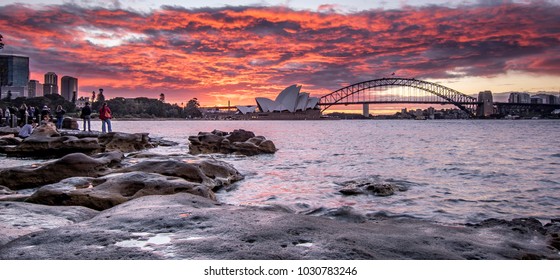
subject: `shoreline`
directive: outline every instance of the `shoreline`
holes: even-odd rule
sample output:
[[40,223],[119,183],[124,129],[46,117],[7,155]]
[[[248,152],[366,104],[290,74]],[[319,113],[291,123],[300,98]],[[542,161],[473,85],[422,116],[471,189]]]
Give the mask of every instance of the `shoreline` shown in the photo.
[[[0,207],[4,211],[0,218],[0,259],[135,259],[236,259],[305,259],[309,260],[328,259],[352,260],[359,259],[384,259],[388,260],[417,259],[560,259],[560,219],[552,219],[546,225],[532,217],[508,220],[488,219],[476,224],[448,224],[426,219],[381,215],[363,215],[348,206],[332,209],[314,210],[301,213],[279,204],[255,205],[239,205],[225,204],[217,200],[215,193],[238,180],[243,184],[242,175],[230,164],[205,156],[183,155],[171,156],[156,154],[142,146],[125,155],[120,151],[107,151],[89,156],[75,153],[32,167],[20,167],[0,170],[0,184],[9,187],[0,189]],[[129,136],[110,134],[124,147]],[[27,194],[13,192],[32,186],[39,187],[37,191]]]

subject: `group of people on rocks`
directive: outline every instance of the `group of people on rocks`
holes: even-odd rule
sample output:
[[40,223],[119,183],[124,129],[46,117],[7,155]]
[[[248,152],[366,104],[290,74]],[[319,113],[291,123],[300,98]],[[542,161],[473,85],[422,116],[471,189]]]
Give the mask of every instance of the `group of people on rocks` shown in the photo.
[[[50,108],[46,105],[41,109],[37,108],[39,107],[28,106],[24,102],[19,108],[19,109],[13,106],[12,107],[0,108],[0,126],[9,126],[13,127],[18,126],[22,127],[27,124],[32,122],[37,123],[42,123],[49,122],[53,120],[53,115]],[[61,105],[58,105],[54,113],[54,118],[56,118],[57,128],[62,128],[62,122],[66,113],[66,112]]]
[[[105,101],[99,111],[99,117],[102,122],[102,133],[112,132],[111,120],[112,118],[112,113],[109,107]],[[84,107],[81,110],[80,118],[84,119],[83,120],[83,131],[86,131],[86,124],[87,126],[87,130],[91,132],[91,118],[92,110],[89,102],[86,102]]]
[[[34,128],[39,124],[43,125],[56,120],[56,129],[62,129],[64,117],[66,112],[61,105],[57,106],[53,114],[50,108],[45,104],[41,110],[39,108],[31,106],[28,107],[24,102],[19,108],[19,109],[13,106],[8,106],[4,108],[0,108],[0,126],[8,126],[13,127],[17,126],[21,127],[18,137],[23,138],[28,138],[32,133]],[[102,122],[102,133],[112,132],[112,128],[111,124],[112,114],[110,109],[105,101],[99,111],[99,117]],[[84,107],[82,108],[80,117],[83,119],[83,130],[86,131],[86,123],[88,131],[91,131],[91,118],[92,110],[89,102],[86,102]]]

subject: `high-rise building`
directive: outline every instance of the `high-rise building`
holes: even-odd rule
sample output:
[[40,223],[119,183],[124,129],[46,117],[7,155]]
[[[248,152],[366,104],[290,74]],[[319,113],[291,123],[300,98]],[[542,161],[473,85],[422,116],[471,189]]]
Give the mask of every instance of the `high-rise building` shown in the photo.
[[44,75],[44,79],[43,90],[44,95],[51,94],[57,94],[59,93],[58,88],[58,76],[53,72],[49,72]]
[[531,98],[529,94],[528,93],[512,92],[511,92],[509,97],[508,100],[509,103],[531,103]]
[[73,77],[67,76],[63,76],[61,79],[61,94],[66,100],[71,101],[72,101],[75,93],[77,96],[78,90],[78,79]]
[[551,94],[547,94],[541,93],[542,94],[538,94],[531,96],[531,103],[542,104],[556,104],[556,96],[555,96]]
[[30,80],[28,86],[28,97],[36,97],[43,96],[43,86],[39,81],[35,80]]
[[0,55],[0,80],[1,94],[0,98],[5,98],[8,91],[12,93],[12,98],[23,96],[27,96],[29,77],[29,57],[17,55]]

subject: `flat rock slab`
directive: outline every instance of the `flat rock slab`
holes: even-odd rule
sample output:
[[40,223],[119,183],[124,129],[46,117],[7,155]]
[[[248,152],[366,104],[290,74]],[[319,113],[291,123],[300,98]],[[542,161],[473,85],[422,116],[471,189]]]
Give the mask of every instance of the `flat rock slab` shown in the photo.
[[119,164],[124,156],[121,152],[111,152],[91,157],[81,153],[68,154],[60,159],[38,164],[27,166],[0,169],[0,184],[12,190],[17,190],[34,188],[49,184],[55,183],[66,178],[81,176],[96,177],[101,176],[110,171],[111,167]]
[[[156,142],[152,142],[148,133],[133,133],[111,132],[107,133],[74,131],[60,131],[51,123],[37,127],[30,136],[19,143],[16,143],[12,140],[6,140],[0,141],[0,152],[8,156],[38,158],[55,158],[74,153],[94,154],[103,152],[118,151],[125,153],[137,151],[153,148],[159,144]],[[173,144],[162,140],[160,142],[167,144]]]
[[61,227],[85,220],[90,219],[100,212],[83,207],[65,207],[47,206],[21,202],[0,202],[0,246],[1,246],[21,236],[35,232]]
[[[18,134],[21,128],[17,127],[12,128],[7,126],[3,126],[5,127],[0,127],[0,136],[3,135],[10,135],[14,136]],[[1,117],[3,117],[2,115]]]
[[223,186],[227,186],[244,178],[232,165],[222,161],[212,160],[209,159],[205,160],[196,159],[185,161],[171,159],[163,160],[155,160],[151,159],[140,162],[115,171],[120,173],[138,171],[153,173],[169,176],[179,177],[191,182],[203,184],[213,190],[215,190]]
[[540,258],[559,259],[558,250],[550,245],[550,233],[542,232],[522,223],[516,226],[527,230],[513,230],[509,224],[494,224],[471,226],[458,225],[454,226],[437,224],[408,218],[372,220],[355,223],[321,217],[296,214],[283,210],[221,205],[214,201],[190,194],[183,193],[166,196],[145,196],[108,209],[89,220],[23,236],[0,248],[0,259],[228,259],[511,259]]
[[190,182],[182,178],[150,173],[136,171],[134,172],[112,174],[98,178],[78,177],[69,178],[57,183],[41,187],[25,201],[28,202],[48,205],[71,206],[82,206],[97,210],[105,210],[130,200],[149,195],[165,195],[186,192],[201,196],[215,200],[215,194],[206,186],[201,184]]

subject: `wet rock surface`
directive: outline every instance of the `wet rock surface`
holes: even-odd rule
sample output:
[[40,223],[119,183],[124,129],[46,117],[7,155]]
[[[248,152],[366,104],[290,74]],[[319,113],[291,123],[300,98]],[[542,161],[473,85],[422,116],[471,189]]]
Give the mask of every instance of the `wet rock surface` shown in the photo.
[[338,183],[336,183],[342,187],[339,192],[345,195],[367,195],[388,196],[392,195],[396,192],[401,191],[406,191],[407,187],[390,182],[382,182],[377,178],[369,178],[367,179],[359,179]]
[[57,228],[90,219],[97,215],[98,211],[82,207],[61,207],[47,206],[22,202],[0,202],[0,247],[8,242],[17,238],[34,232],[38,232],[50,229]]
[[189,136],[189,153],[194,154],[218,153],[227,154],[237,154],[251,156],[261,154],[271,154],[276,152],[277,150],[273,142],[262,136],[256,136],[253,132],[240,129],[229,133],[217,130],[210,132],[199,132],[199,134],[195,136]]
[[[480,226],[442,225],[416,219],[396,218],[376,219],[350,223],[340,219],[296,214],[274,208],[266,209],[225,205],[191,194],[182,193],[168,196],[147,196],[132,200],[101,212],[91,219],[22,236],[0,247],[0,259],[531,259],[536,258],[559,259],[558,250],[551,246],[549,237],[554,233],[544,230],[513,231],[506,225]],[[518,225],[526,230],[534,225]],[[344,215],[345,209],[336,215]]]
[[97,210],[105,210],[130,200],[149,195],[165,195],[186,192],[210,199],[215,200],[215,196],[209,187],[197,183],[193,183],[181,178],[137,171],[118,174],[113,174],[97,178],[75,177],[63,180],[58,183],[44,186],[38,189],[35,193],[25,200],[27,202],[47,205],[70,206],[82,206]]
[[51,161],[41,164],[3,169],[0,169],[0,184],[5,186],[12,190],[16,190],[34,188],[48,184],[55,183],[67,178],[84,176],[93,177],[101,176],[110,171],[112,167],[118,166],[123,158],[122,152],[111,152],[109,153],[103,153],[93,157],[80,153],[69,154],[60,159]]
[[232,165],[221,161],[213,160],[195,160],[187,162],[176,160],[155,160],[151,159],[120,169],[114,172],[126,172],[139,171],[162,174],[163,175],[179,177],[189,181],[203,184],[213,190],[217,189],[225,185],[229,185],[244,178]]
[[[244,178],[232,165],[204,156],[182,155],[162,155],[142,150],[151,146],[148,134],[133,135],[105,134],[71,131],[58,136],[54,131],[44,130],[44,137],[66,137],[67,141],[95,139],[100,146],[115,151],[91,156],[81,153],[73,153],[56,160],[30,166],[0,169],[0,259],[306,259],[560,259],[560,220],[554,220],[543,226],[537,219],[487,220],[478,224],[446,225],[408,217],[390,217],[386,215],[364,215],[348,206],[332,209],[308,209],[299,213],[285,205],[244,206],[224,205],[216,201],[214,192]],[[250,155],[257,149],[277,150],[271,142],[248,131],[214,132],[198,136],[207,139],[203,143],[213,143],[229,152]],[[405,191],[413,183],[404,181],[384,180],[375,177],[339,183],[350,194],[389,195],[398,191]],[[141,150],[125,157],[122,150]]]

